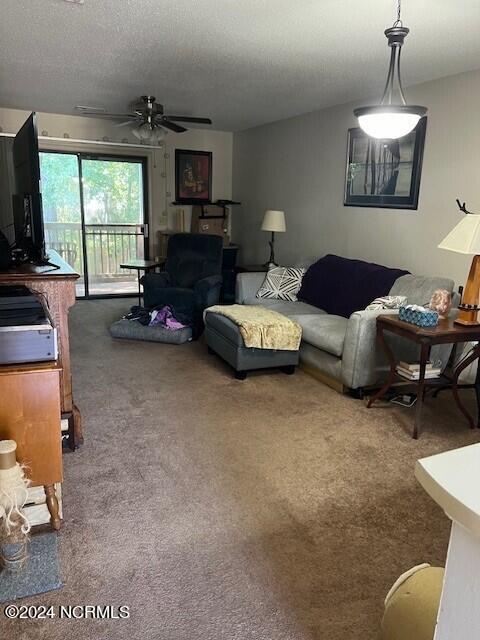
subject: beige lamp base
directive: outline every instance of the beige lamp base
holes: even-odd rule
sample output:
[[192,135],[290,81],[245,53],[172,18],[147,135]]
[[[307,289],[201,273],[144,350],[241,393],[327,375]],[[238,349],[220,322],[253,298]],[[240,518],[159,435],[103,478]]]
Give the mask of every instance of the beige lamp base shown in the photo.
[[461,305],[459,305],[459,314],[454,323],[465,326],[480,326],[478,318],[478,312],[480,292],[480,256],[476,254],[473,258],[468,278],[462,297]]

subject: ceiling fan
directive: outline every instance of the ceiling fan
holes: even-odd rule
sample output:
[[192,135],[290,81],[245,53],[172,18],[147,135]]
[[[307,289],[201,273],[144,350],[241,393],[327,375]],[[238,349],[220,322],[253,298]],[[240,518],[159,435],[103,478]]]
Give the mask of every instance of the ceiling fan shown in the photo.
[[142,96],[140,100],[135,102],[131,105],[132,113],[124,114],[120,114],[108,113],[103,109],[81,106],[74,107],[78,110],[85,116],[118,120],[123,120],[114,126],[121,127],[131,125],[135,125],[131,132],[140,140],[149,142],[160,143],[166,135],[166,129],[178,133],[186,132],[188,128],[176,123],[181,122],[197,124],[212,124],[211,118],[206,118],[189,116],[165,115],[163,105],[156,102],[155,96]]

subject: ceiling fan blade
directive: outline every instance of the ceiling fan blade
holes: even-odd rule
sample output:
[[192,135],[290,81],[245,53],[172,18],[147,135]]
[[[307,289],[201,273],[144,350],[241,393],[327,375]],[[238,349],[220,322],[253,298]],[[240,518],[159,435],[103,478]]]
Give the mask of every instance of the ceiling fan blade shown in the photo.
[[212,120],[210,118],[196,117],[183,116],[169,115],[163,116],[169,120],[181,122],[186,122],[202,124],[212,124]]
[[114,114],[108,113],[90,112],[82,111],[80,115],[85,116],[100,118],[111,119],[123,119],[121,120],[129,119],[134,120],[138,117],[133,114]]
[[160,119],[161,126],[171,130],[177,133],[181,133],[187,131],[187,129],[182,126],[178,125],[173,122],[171,122],[164,117],[162,117],[161,121]]
[[129,125],[131,125],[135,123],[135,120],[131,119],[120,123],[116,123],[112,126],[119,128],[117,127],[123,127]]

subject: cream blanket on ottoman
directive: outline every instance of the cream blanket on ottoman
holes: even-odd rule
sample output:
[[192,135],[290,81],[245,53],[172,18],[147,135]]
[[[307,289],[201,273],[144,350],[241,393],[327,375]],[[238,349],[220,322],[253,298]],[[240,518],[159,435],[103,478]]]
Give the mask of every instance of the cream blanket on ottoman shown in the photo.
[[216,313],[225,316],[238,326],[246,347],[264,349],[297,351],[300,345],[302,330],[300,325],[281,314],[277,312],[259,305],[215,305],[206,309],[204,316],[208,313]]

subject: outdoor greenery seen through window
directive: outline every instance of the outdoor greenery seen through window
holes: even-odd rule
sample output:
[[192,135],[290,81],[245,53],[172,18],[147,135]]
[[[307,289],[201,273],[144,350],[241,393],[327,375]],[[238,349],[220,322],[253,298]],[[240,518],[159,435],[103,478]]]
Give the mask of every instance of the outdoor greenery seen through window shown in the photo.
[[[85,224],[142,224],[144,219],[143,204],[142,164],[140,162],[86,159],[82,158],[83,192]],[[80,223],[80,198],[78,161],[76,155],[43,152],[40,154],[41,166],[43,210],[45,222],[72,223]]]
[[80,199],[77,156],[72,155],[49,153],[40,153],[40,165],[42,185],[42,195],[43,213],[45,222],[80,223]]

